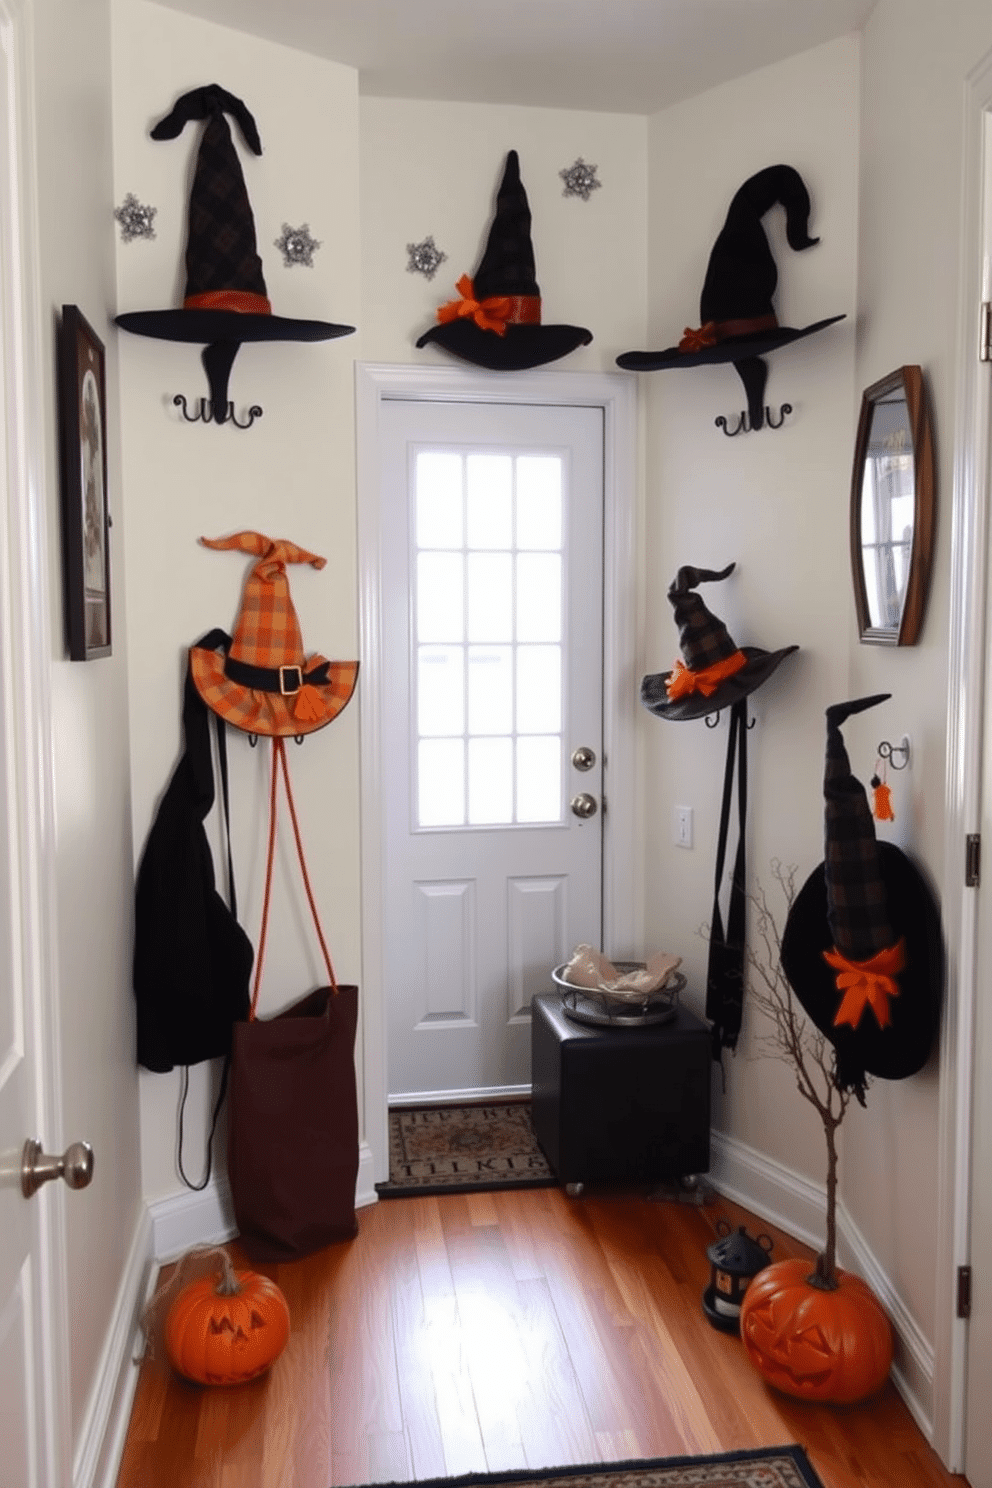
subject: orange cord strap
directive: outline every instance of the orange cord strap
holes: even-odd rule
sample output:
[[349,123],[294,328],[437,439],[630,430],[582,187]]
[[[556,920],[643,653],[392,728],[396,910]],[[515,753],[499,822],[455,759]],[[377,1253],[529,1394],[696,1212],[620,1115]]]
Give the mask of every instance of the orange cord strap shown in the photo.
[[298,856],[311,912],[334,995],[338,993],[338,985],[318,914],[303,850],[302,841],[285,755],[285,745],[282,737],[276,735],[273,739],[273,751],[270,794],[270,814],[263,910],[251,1003],[249,1021],[256,1019],[268,923],[276,831],[277,807],[277,789],[280,765],[294,832]]
[[688,669],[680,659],[676,661],[665,685],[669,700],[674,701],[698,691],[707,697],[712,696],[721,682],[734,675],[747,664],[747,656],[739,650],[727,658],[700,670]]

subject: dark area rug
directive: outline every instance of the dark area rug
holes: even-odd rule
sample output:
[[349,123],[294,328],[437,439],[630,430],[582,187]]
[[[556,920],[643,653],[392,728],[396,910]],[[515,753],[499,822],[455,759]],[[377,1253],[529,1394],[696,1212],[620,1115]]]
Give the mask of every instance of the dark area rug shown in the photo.
[[531,1121],[530,1105],[526,1101],[474,1105],[421,1107],[395,1110],[389,1113],[390,1180],[376,1185],[380,1198],[507,1189],[555,1186],[556,1179],[538,1144]]
[[[418,1480],[415,1488],[483,1488],[489,1485],[509,1484],[547,1488],[824,1488],[802,1448],[796,1445],[699,1457],[678,1457],[527,1471],[467,1475],[448,1479]],[[414,1485],[388,1484],[380,1488],[414,1488]]]

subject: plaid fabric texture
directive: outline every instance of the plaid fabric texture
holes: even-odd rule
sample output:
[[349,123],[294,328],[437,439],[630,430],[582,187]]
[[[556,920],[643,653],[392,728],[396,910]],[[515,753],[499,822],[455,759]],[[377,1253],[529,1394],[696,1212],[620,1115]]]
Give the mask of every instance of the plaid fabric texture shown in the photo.
[[236,289],[267,296],[261,259],[257,252],[255,226],[242,169],[236,153],[227,119],[219,108],[209,118],[200,144],[190,198],[186,264],[187,274],[186,297],[217,290]]
[[894,944],[896,937],[890,925],[885,885],[882,877],[872,816],[864,788],[853,774],[839,726],[851,713],[862,710],[854,704],[840,704],[826,710],[828,723],[824,781],[825,815],[824,870],[828,905],[827,916],[836,948],[852,961],[864,961]]
[[302,703],[299,696],[246,688],[225,675],[223,653],[192,647],[189,661],[194,683],[207,705],[235,727],[253,734],[292,736],[306,734],[331,722],[349,701],[357,681],[358,662],[329,662],[321,655],[304,656],[301,633],[286,574],[286,563],[307,563],[320,570],[327,560],[285,540],[273,540],[255,531],[244,531],[223,539],[200,539],[210,549],[243,551],[259,558],[247,577],[229,654],[233,659],[262,668],[299,667],[308,672],[326,663],[329,667],[328,682],[303,689],[315,695],[316,718],[297,711]]
[[681,649],[686,666],[693,671],[700,671],[735,654],[739,650],[723,623],[711,614],[700,596],[692,592],[700,583],[721,580],[727,577],[736,566],[732,563],[719,572],[687,566],[681,567],[668,592],[668,598],[673,607],[675,621],[679,628]]

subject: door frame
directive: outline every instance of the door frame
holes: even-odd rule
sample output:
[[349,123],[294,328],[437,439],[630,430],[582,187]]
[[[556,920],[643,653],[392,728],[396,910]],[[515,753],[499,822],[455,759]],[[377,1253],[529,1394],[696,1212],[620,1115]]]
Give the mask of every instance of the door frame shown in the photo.
[[[32,1058],[37,1070],[33,1136],[43,1136],[49,1149],[63,1138],[57,996],[54,758],[51,695],[52,642],[47,502],[52,479],[45,460],[46,441],[43,328],[49,325],[41,300],[35,142],[33,24],[35,0],[0,0],[1,59],[12,95],[4,165],[0,173],[0,200],[8,230],[0,260],[0,317],[7,330],[0,343],[6,393],[2,416],[6,461],[0,473],[0,499],[3,503],[0,591],[5,607],[7,658],[17,657],[17,666],[8,670],[9,692],[0,702],[7,709],[15,758],[11,763],[18,800],[20,952]],[[40,1338],[35,1373],[40,1422],[38,1483],[54,1488],[72,1481],[69,1367],[69,1313],[66,1287],[64,1195],[46,1193],[30,1201],[38,1207],[39,1254],[37,1258]]]
[[940,1060],[939,1146],[943,1176],[938,1192],[937,1281],[934,1352],[933,1444],[950,1471],[964,1471],[968,1322],[957,1317],[957,1268],[970,1263],[971,1151],[974,1085],[973,1056],[977,996],[979,891],[964,884],[965,836],[981,830],[984,713],[986,705],[986,669],[991,658],[986,626],[988,567],[990,465],[988,447],[992,421],[990,370],[978,361],[978,312],[983,282],[982,243],[992,206],[986,197],[985,181],[992,179],[992,52],[971,71],[965,87],[963,188],[957,341],[949,616],[943,911],[947,964]]
[[635,856],[639,843],[635,807],[639,764],[636,726],[638,687],[636,544],[637,397],[634,378],[620,374],[547,370],[514,374],[495,374],[466,368],[356,363],[359,625],[362,682],[360,686],[363,994],[362,1049],[364,1135],[372,1154],[375,1182],[388,1178],[386,1035],[383,972],[382,652],[379,421],[381,406],[386,400],[547,404],[598,407],[604,414],[604,706],[603,949],[624,956],[641,943],[643,919]]

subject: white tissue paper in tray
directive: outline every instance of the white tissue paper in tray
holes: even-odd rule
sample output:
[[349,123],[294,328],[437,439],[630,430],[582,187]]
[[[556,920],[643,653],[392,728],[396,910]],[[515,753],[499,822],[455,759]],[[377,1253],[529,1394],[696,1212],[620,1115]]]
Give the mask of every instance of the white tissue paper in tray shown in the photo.
[[564,979],[571,985],[635,999],[643,998],[661,989],[681,964],[681,958],[665,952],[658,953],[649,960],[643,968],[632,971],[622,972],[597,950],[586,944],[579,944],[564,970]]

